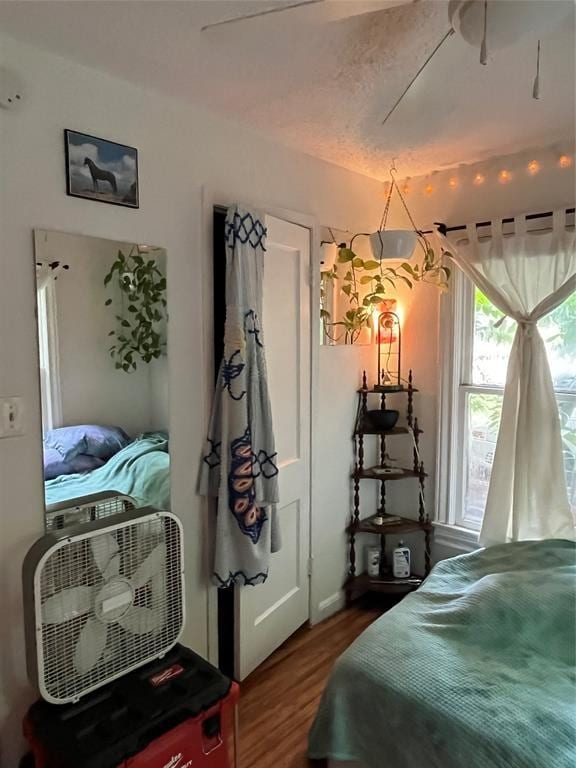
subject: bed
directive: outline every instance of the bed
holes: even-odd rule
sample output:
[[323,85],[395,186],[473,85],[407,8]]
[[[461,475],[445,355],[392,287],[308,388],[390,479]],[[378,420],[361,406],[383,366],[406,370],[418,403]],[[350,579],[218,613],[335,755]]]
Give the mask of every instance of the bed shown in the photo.
[[422,587],[368,628],[336,663],[310,734],[309,757],[334,761],[355,761],[363,768],[572,768],[576,765],[576,544],[563,540],[505,544],[439,562]]
[[62,475],[45,482],[45,501],[48,509],[56,505],[60,506],[66,502],[106,492],[111,492],[131,498],[137,507],[150,506],[163,510],[170,510],[170,478],[168,444],[167,434],[161,432],[143,434],[120,450],[99,467],[88,472]]

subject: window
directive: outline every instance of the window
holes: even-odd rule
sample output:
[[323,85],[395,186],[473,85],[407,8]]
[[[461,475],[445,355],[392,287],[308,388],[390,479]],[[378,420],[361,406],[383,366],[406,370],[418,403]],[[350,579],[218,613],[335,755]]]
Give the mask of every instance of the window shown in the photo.
[[54,282],[50,281],[37,290],[38,335],[42,420],[43,434],[61,423],[61,399],[59,379],[59,364],[58,359],[56,299]]
[[[441,325],[443,356],[442,404],[437,508],[439,522],[479,532],[484,512],[500,420],[503,391],[509,355],[516,328],[516,322],[502,315],[490,302],[460,271],[455,270],[452,294],[446,298]],[[576,503],[576,293],[540,321],[538,326],[546,347],[559,408],[566,480],[569,500],[574,510]]]

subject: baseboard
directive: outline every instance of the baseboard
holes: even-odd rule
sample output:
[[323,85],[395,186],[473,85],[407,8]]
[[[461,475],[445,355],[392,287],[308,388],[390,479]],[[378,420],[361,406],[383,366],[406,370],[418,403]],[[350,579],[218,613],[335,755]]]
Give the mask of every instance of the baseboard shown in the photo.
[[343,590],[340,590],[318,603],[316,614],[314,619],[314,623],[317,623],[333,615],[342,609],[345,604],[345,595]]

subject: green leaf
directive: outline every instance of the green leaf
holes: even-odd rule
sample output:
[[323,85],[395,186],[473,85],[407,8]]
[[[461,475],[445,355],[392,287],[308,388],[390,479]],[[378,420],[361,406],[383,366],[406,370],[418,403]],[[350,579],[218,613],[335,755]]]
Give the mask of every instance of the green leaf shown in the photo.
[[352,291],[352,287],[350,284],[346,284],[342,286],[342,290],[346,295],[350,296],[350,295]]
[[351,262],[355,258],[355,254],[351,249],[347,248],[340,248],[338,255],[338,262],[342,263]]
[[104,284],[105,286],[108,285],[112,278],[112,272],[110,272],[105,276],[104,280]]
[[113,299],[109,298],[105,301],[105,306],[108,306],[112,304],[112,300]]
[[136,306],[135,306],[131,304],[131,305],[128,306],[128,311],[131,313],[135,313],[138,311]]
[[416,278],[417,276],[413,267],[409,264],[405,262],[400,265],[400,268],[404,269],[407,272],[413,277]]
[[130,324],[128,320],[124,319],[121,321],[121,325],[124,327],[129,328],[130,326]]
[[113,330],[108,333],[108,336],[113,336],[117,333]]
[[355,257],[352,262],[352,266],[356,269],[360,269],[364,267],[364,260],[359,257]]
[[362,284],[366,284],[371,283],[374,278],[373,277],[368,275],[365,275],[360,278],[360,283]]
[[380,263],[376,261],[372,260],[366,260],[363,265],[364,269],[369,271],[380,268]]
[[412,289],[413,285],[411,281],[409,279],[402,275],[399,275],[398,278],[405,282],[410,289]]

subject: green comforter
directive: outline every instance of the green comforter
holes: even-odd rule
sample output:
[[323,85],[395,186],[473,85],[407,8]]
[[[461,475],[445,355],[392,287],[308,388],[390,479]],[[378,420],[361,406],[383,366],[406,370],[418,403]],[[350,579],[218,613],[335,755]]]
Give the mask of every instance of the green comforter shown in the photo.
[[109,459],[104,466],[84,474],[62,475],[45,483],[45,501],[48,505],[104,491],[114,491],[132,496],[136,501],[138,506],[152,506],[160,510],[170,510],[170,482],[168,440],[165,433],[145,433]]
[[503,544],[440,562],[422,587],[368,628],[336,663],[310,735],[310,757],[356,760],[365,768],[574,768],[576,764],[576,682],[575,678],[576,622],[576,544],[562,540]]

